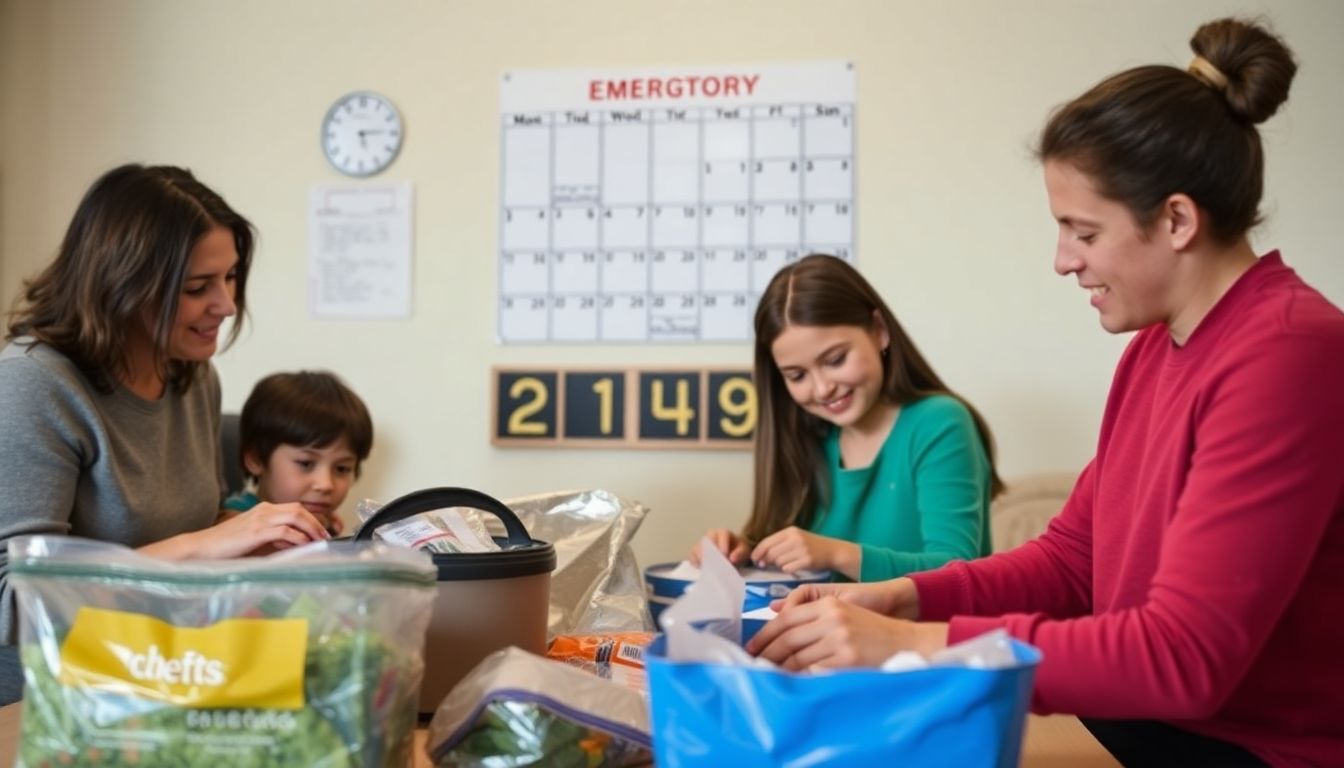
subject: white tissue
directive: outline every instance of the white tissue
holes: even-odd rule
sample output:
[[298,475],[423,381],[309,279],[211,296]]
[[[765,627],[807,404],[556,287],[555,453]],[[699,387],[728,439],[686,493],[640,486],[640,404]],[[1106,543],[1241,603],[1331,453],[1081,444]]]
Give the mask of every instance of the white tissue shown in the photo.
[[696,583],[661,614],[660,622],[667,636],[667,658],[672,661],[690,661],[772,667],[768,662],[751,657],[740,646],[742,609],[745,593],[745,584],[741,575],[706,537],[701,543],[702,558],[699,578]]
[[754,620],[769,621],[775,618],[778,614],[769,605],[744,613],[741,618],[744,620]]
[[1012,650],[1007,632],[1002,628],[993,630],[940,650],[927,659],[914,651],[901,651],[888,658],[881,666],[882,671],[903,671],[934,666],[957,666],[978,669],[997,669],[1015,666],[1018,662]]

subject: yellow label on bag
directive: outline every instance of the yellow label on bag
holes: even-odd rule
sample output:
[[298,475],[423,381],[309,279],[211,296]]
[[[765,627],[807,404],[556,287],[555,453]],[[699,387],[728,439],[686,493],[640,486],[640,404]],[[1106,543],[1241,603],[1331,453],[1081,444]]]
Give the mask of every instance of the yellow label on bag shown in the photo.
[[193,708],[241,708],[300,709],[304,703],[304,672],[308,631],[306,619],[235,618],[221,621],[206,627],[181,627],[141,614],[81,607],[61,648],[61,684],[83,686]]

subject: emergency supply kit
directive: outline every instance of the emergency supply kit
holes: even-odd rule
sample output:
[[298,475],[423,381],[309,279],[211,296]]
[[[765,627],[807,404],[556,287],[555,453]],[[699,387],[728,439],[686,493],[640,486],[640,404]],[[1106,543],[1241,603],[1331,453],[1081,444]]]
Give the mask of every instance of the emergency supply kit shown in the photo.
[[502,523],[506,535],[494,538],[499,550],[479,552],[426,553],[432,559],[435,585],[429,626],[424,639],[425,674],[417,711],[424,717],[431,716],[450,689],[488,654],[511,645],[542,656],[546,651],[550,579],[558,561],[552,544],[534,540],[510,508],[495,498],[473,489],[442,487],[416,491],[390,501],[365,520],[353,537],[357,541],[370,540],[376,529],[417,515],[443,509],[466,508],[490,513]]

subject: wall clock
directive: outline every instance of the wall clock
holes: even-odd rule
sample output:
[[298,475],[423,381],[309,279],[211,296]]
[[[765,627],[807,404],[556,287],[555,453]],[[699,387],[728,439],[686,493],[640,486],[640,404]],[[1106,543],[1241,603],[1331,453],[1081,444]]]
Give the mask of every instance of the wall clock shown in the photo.
[[404,133],[401,117],[395,106],[386,96],[370,91],[356,91],[338,98],[328,110],[322,121],[321,134],[322,147],[327,160],[337,170],[350,176],[365,177],[379,173],[392,163],[401,148]]

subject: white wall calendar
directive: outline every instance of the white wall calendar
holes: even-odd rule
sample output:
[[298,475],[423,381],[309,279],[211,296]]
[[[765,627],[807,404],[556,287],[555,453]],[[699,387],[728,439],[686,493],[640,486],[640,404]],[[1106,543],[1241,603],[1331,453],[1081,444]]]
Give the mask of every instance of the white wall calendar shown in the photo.
[[854,259],[854,67],[845,61],[618,71],[532,71],[505,73],[501,85],[501,147],[498,338],[505,343],[749,341],[755,304],[771,277],[783,265],[815,250]]

